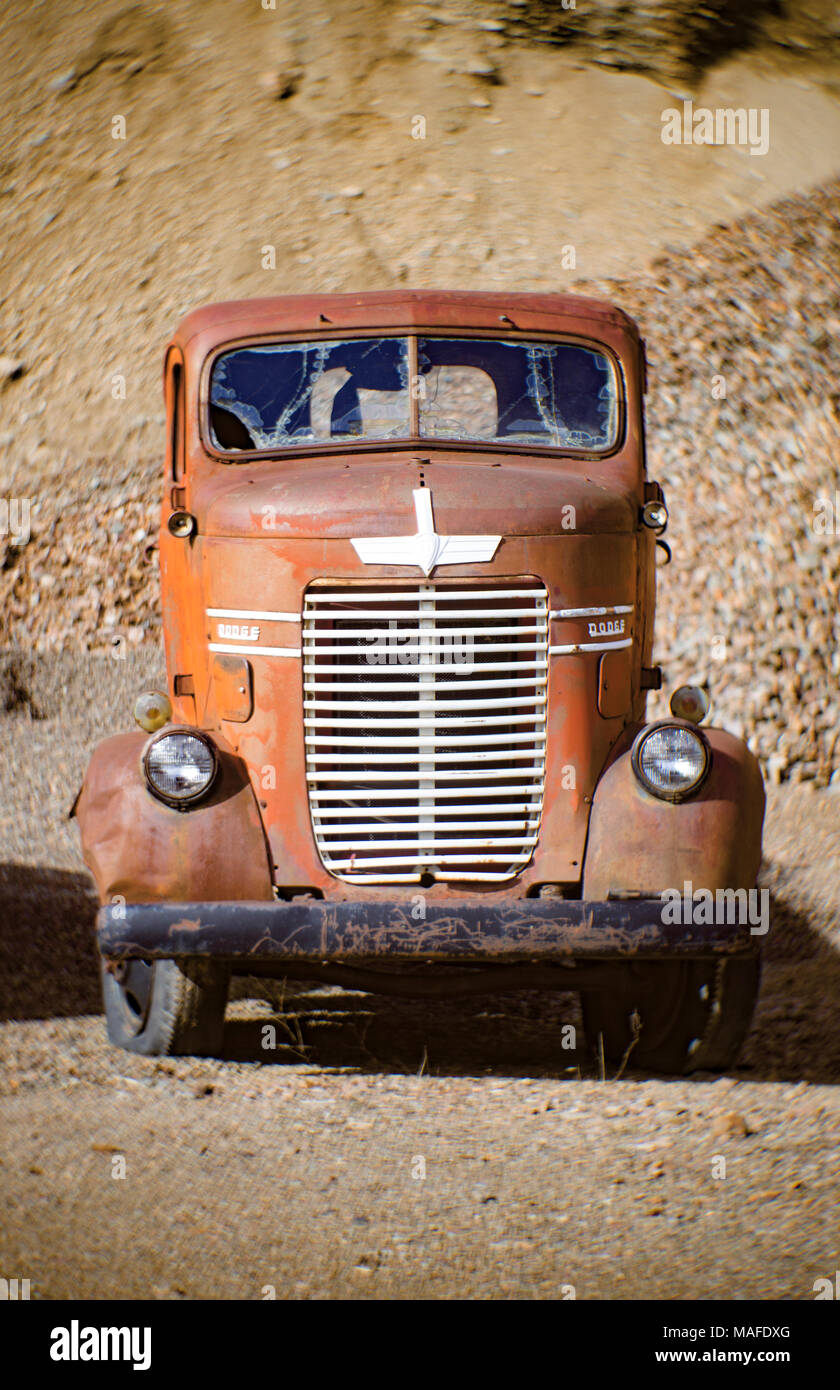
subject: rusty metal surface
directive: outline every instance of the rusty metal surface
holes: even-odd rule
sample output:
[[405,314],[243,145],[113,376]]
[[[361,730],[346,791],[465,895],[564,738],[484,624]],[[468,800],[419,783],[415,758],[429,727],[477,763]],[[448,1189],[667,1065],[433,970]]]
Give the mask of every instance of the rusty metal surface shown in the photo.
[[104,740],[93,755],[75,811],[81,833],[84,858],[94,878],[101,903],[111,903],[114,898],[145,902],[191,897],[200,900],[223,898],[271,899],[272,889],[265,840],[254,795],[242,761],[222,742],[219,747],[219,772],[209,797],[194,808],[183,812],[168,807],[149,794],[141,768],[142,753],[150,739],[146,734],[135,732]]
[[[614,305],[572,296],[391,291],[379,294],[284,297],[207,306],[186,317],[170,341],[165,374],[167,437],[160,548],[163,624],[173,718],[208,730],[223,750],[238,791],[218,806],[213,798],[182,814],[152,799],[138,773],[143,734],[107,741],[94,757],[78,809],[86,858],[105,902],[115,893],[142,902],[268,899],[272,887],[313,888],[330,901],[315,914],[342,909],[395,910],[394,888],[342,883],[325,871],[315,846],[305,787],[301,658],[248,653],[250,691],[215,681],[209,644],[220,639],[219,625],[207,609],[277,613],[261,623],[258,643],[293,652],[301,646],[300,614],[306,585],[322,578],[369,584],[418,579],[416,568],[362,564],[350,540],[359,536],[397,536],[414,532],[413,489],[431,488],[437,532],[503,535],[492,562],[437,568],[432,579],[472,583],[504,577],[537,577],[547,586],[551,609],[632,605],[629,657],[610,664],[593,651],[550,657],[545,808],[534,858],[516,880],[500,889],[476,884],[467,901],[475,912],[522,913],[524,893],[540,882],[581,883],[587,852],[586,894],[598,901],[613,887],[658,891],[693,875],[699,886],[752,886],[759,852],[763,792],[754,759],[725,734],[702,796],[677,808],[657,801],[640,790],[621,751],[645,714],[641,670],[651,662],[655,589],[653,533],[638,523],[645,492],[641,346],[635,324]],[[624,437],[609,457],[578,457],[428,440],[334,448],[328,453],[224,462],[204,448],[201,429],[208,355],[236,340],[423,328],[504,337],[519,334],[567,336],[604,345],[618,362],[626,400]],[[586,640],[585,622],[554,618],[549,643],[558,647]],[[431,910],[451,911],[464,888],[437,883],[423,890]],[[178,507],[195,516],[195,533],[185,540],[168,532],[166,518]],[[544,921],[545,906],[534,899],[530,920]],[[625,950],[612,928],[598,940]],[[563,523],[575,508],[574,528]]]
[[[416,528],[411,491],[422,482],[432,490],[436,528],[443,534],[471,530],[504,535],[492,563],[437,568],[434,579],[473,582],[502,576],[537,575],[546,583],[554,608],[634,603],[639,562],[637,520],[642,497],[639,344],[632,321],[608,304],[565,296],[446,295],[426,292],[362,296],[306,297],[215,306],[192,315],[175,336],[187,362],[186,504],[197,519],[197,537],[183,542],[162,531],[161,566],[168,672],[193,674],[196,700],[174,701],[176,715],[222,731],[253,770],[274,769],[265,780],[263,816],[278,884],[311,885],[330,897],[345,898],[349,889],[323,869],[312,835],[305,784],[301,674],[298,662],[248,654],[254,670],[254,715],[242,725],[224,721],[215,702],[208,648],[219,630],[206,616],[206,608],[301,612],[304,588],[315,579],[332,577],[369,582],[417,577],[404,566],[364,566],[349,541],[353,536],[407,534]],[[221,463],[207,455],[201,442],[199,385],[208,352],[239,335],[333,332],[343,327],[463,326],[501,335],[504,311],[521,331],[568,333],[604,341],[619,358],[628,404],[624,443],[611,458],[581,461],[443,446],[431,440],[382,451],[363,447],[324,457]],[[590,796],[604,760],[630,709],[606,723],[597,713],[597,653],[553,659],[550,683],[546,807],[538,850],[530,867],[507,893],[520,896],[533,881],[580,879]],[[282,648],[300,645],[299,623],[264,623],[259,640]],[[551,640],[559,644],[585,638],[585,627],[567,621],[552,624]],[[632,652],[636,693],[646,652],[643,639]],[[353,886],[355,896],[377,898],[381,889]],[[570,506],[575,508],[575,531],[564,528]],[[442,883],[428,891],[443,898],[453,895]]]
[[598,710],[603,718],[608,719],[629,716],[632,711],[632,655],[629,649],[604,652],[600,659],[599,671]]
[[749,928],[720,921],[700,925],[663,923],[660,900],[620,902],[531,900],[517,904],[484,902],[464,898],[445,904],[426,904],[426,918],[417,921],[407,904],[397,901],[370,903],[329,903],[320,901],[151,904],[101,908],[98,918],[99,947],[103,954],[117,959],[190,956],[270,959],[357,960],[385,957],[419,961],[543,960],[552,956],[585,957],[686,953],[698,955],[755,948]]
[[[193,482],[190,506],[199,521],[199,534],[264,540],[327,540],[373,534],[402,536],[416,531],[416,516],[411,492],[423,482],[433,493],[435,527],[440,534],[460,534],[468,523],[470,533],[569,537],[574,535],[632,533],[637,527],[639,501],[637,481],[627,466],[610,459],[573,460],[512,456],[500,466],[498,454],[472,453],[439,445],[427,454],[416,444],[406,451],[366,452],[362,446],[351,452],[344,444],[341,454],[309,458],[304,469],[299,459],[264,458],[246,463],[214,463],[211,474]],[[347,544],[347,562],[353,572],[363,574],[368,570]],[[443,566],[441,572],[463,573],[472,566]],[[569,507],[574,507],[575,529],[568,529]]]
[[[213,703],[207,651],[219,628],[203,616],[202,641],[195,644],[196,685],[209,696],[199,707],[199,720],[208,728],[221,727],[230,743],[254,770],[275,769],[276,776],[264,778],[260,796],[278,884],[310,885],[330,896],[347,897],[349,889],[324,870],[316,849],[309,814],[305,775],[302,679],[299,660],[250,654],[254,675],[254,715],[244,724],[223,724]],[[598,652],[550,658],[545,809],[540,840],[532,862],[508,893],[519,897],[534,882],[580,880],[590,797],[615,737],[623,730],[623,717],[606,720],[597,712]],[[303,591],[313,579],[359,573],[360,567],[349,542],[320,543],[208,539],[203,546],[207,608],[263,608],[270,593],[272,610],[298,612]],[[613,536],[607,550],[593,537],[569,535],[559,542],[538,538],[511,538],[504,542],[499,555],[489,564],[462,567],[471,578],[535,574],[548,579],[551,607],[634,602],[635,540],[630,536]],[[268,645],[293,646],[300,644],[300,624],[278,621],[262,624],[260,639]],[[551,622],[550,642],[559,644],[586,639],[586,619],[556,619]],[[405,578],[405,571],[376,566],[375,577]],[[354,896],[381,896],[381,890],[353,885]],[[428,892],[443,897],[460,893],[439,883]],[[633,658],[637,668],[642,658],[637,650]],[[479,897],[495,891],[484,886]]]
[[638,330],[633,320],[613,303],[588,297],[547,293],[523,293],[416,290],[391,290],[377,292],[281,296],[220,302],[194,310],[180,322],[172,339],[186,351],[199,339],[202,354],[220,344],[251,335],[289,333],[312,335],[338,329],[439,327],[453,329],[470,328],[504,336],[508,331],[585,333],[619,331],[638,339]]
[[220,719],[236,723],[247,722],[253,711],[253,673],[251,665],[244,657],[221,654],[217,654],[213,657],[211,668],[214,698]]
[[698,889],[753,888],[760,864],[765,795],[758,763],[746,745],[721,729],[702,729],[712,750],[711,770],[697,795],[677,805],[657,799],[641,787],[631,768],[629,751],[635,729],[628,731],[598,785],[593,802],[584,879],[584,894],[589,897],[605,897],[612,891],[660,892],[665,889],[680,889],[687,879]]

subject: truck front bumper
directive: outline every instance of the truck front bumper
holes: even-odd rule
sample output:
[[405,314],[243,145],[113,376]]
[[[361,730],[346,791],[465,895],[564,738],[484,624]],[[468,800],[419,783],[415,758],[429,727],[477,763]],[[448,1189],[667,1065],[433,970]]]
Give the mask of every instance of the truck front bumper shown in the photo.
[[113,960],[187,957],[226,960],[243,967],[250,961],[281,972],[285,963],[438,962],[465,965],[611,959],[627,956],[698,957],[755,952],[760,942],[747,923],[723,921],[695,923],[688,911],[681,922],[663,921],[663,904],[658,897],[612,901],[537,899],[492,904],[472,900],[440,902],[426,900],[423,917],[414,917],[411,905],[405,902],[241,901],[183,903],[113,904],[100,908],[96,926],[102,955]]

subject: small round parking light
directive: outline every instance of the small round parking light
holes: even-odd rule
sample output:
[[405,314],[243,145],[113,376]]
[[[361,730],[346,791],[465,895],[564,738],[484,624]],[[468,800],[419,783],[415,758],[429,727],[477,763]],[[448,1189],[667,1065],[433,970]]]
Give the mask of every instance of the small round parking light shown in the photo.
[[663,722],[644,728],[634,743],[631,753],[631,764],[636,777],[645,789],[662,800],[679,802],[694,794],[702,784],[708,772],[711,760],[709,747],[703,735],[696,729],[685,724],[674,724]]
[[134,705],[133,716],[137,724],[148,733],[156,732],[172,720],[172,707],[167,695],[157,691],[146,691],[139,695]]
[[176,729],[161,733],[148,744],[143,759],[143,769],[151,792],[167,804],[180,808],[191,805],[206,795],[213,783],[217,770],[217,757],[215,748],[208,738],[192,729]]
[[697,725],[701,723],[708,713],[709,707],[709,697],[701,687],[685,685],[675,690],[670,699],[670,710],[675,717]]
[[644,506],[642,512],[642,520],[645,525],[661,534],[667,526],[669,518],[669,513],[667,507],[663,501],[649,501]]
[[167,521],[167,526],[171,534],[179,538],[185,538],[191,535],[195,529],[195,518],[188,511],[178,510],[171,513]]

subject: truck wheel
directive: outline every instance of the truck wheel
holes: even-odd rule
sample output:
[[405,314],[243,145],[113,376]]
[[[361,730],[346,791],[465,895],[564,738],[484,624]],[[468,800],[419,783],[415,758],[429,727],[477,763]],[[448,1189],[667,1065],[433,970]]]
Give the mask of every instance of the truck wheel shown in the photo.
[[735,1063],[749,1028],[760,982],[760,957],[725,958],[715,961],[660,961],[628,964],[624,981],[616,988],[582,995],[583,1026],[588,1044],[599,1054],[602,1034],[605,1060],[620,1062],[634,1038],[633,1015],[638,1013],[641,1026],[636,1044],[628,1056],[628,1066],[670,1073],[724,1069]]
[[230,972],[219,964],[183,959],[148,961],[102,962],[103,993],[109,1041],[125,1049],[145,1055],[177,1054],[212,1055],[220,1052]]

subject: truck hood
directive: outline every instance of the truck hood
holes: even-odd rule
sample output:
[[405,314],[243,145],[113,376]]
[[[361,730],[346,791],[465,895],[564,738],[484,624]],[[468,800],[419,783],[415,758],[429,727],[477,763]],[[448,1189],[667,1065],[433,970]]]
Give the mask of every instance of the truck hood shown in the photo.
[[219,465],[193,486],[190,501],[202,534],[221,537],[332,538],[414,535],[417,523],[412,491],[422,486],[431,490],[435,529],[441,534],[561,535],[593,533],[629,533],[636,529],[639,501],[637,472],[617,457],[595,461],[543,459],[473,455],[418,460],[413,454],[355,455],[261,462],[256,465]]

